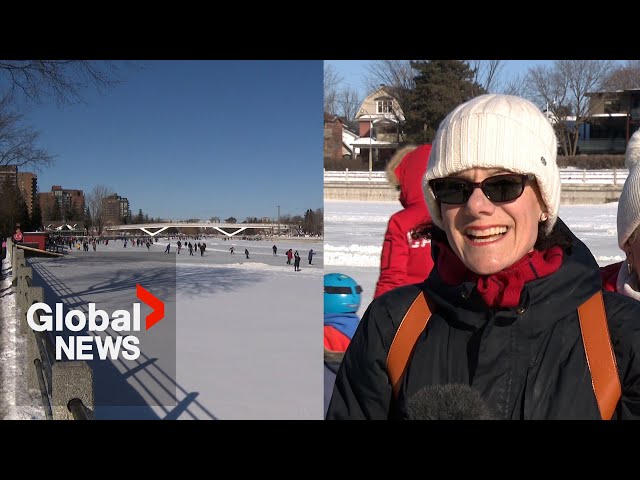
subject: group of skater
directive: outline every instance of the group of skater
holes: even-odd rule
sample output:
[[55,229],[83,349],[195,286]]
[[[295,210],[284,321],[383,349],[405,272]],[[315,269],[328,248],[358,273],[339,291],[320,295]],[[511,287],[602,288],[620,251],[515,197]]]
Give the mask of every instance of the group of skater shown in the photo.
[[[66,246],[70,249],[74,248],[78,250],[89,251],[90,246],[95,252],[100,242],[107,246],[110,240],[97,237],[61,237],[50,237],[50,243],[62,244]],[[178,239],[175,244],[177,254],[180,254],[183,248],[188,250],[190,256],[194,256],[194,253],[200,252],[200,256],[204,256],[207,246],[205,242],[199,242],[183,241]],[[159,242],[159,239],[149,238],[128,238],[123,238],[123,248],[141,246],[146,246],[148,250],[153,243]],[[287,258],[286,264],[291,265],[293,261],[295,271],[300,271],[300,262],[301,258],[299,252],[289,248],[285,254]],[[14,243],[21,243],[23,239],[23,233],[18,224],[11,236]],[[317,254],[311,248],[307,256],[309,265],[312,265],[313,256]],[[165,246],[164,253],[170,254],[172,249],[172,243],[170,239]],[[274,244],[272,247],[273,256],[277,256],[278,247]],[[231,255],[235,255],[235,251],[236,247],[232,245],[228,249]],[[248,248],[245,248],[244,252],[246,259],[250,259],[250,254]],[[6,237],[2,236],[6,243]],[[2,252],[6,252],[6,248]]]
[[[184,244],[178,239],[176,246],[177,254],[180,254],[181,248],[187,248],[190,256],[194,256],[194,252],[200,252],[200,256],[204,256],[204,253],[206,249],[206,242],[194,242],[193,244],[190,242],[185,242]],[[170,253],[171,242],[168,242],[165,248],[165,253]]]
[[[300,266],[301,257],[297,249],[295,252],[290,247],[285,253],[287,260],[286,264],[290,266],[293,259],[294,271],[301,271]],[[317,253],[312,250],[311,248],[307,256],[309,265],[312,265],[313,256]],[[274,255],[276,254],[276,247],[277,246],[273,245]]]
[[[245,254],[246,259],[250,259],[249,254],[248,248],[245,248],[244,254]],[[234,255],[235,253],[235,247],[233,246],[232,245],[229,249],[231,255]]]
[[[300,266],[301,257],[298,250],[292,251],[294,250],[290,248],[284,253],[287,258],[286,265],[292,265],[293,260],[294,271],[301,271]],[[313,256],[317,254],[311,248],[307,256],[309,264],[312,265]],[[273,256],[277,256],[278,247],[274,244],[272,247]],[[231,246],[229,249],[231,255],[233,255],[235,250],[235,246]],[[245,255],[248,260],[249,258],[249,253],[248,249],[245,249]]]
[[[301,257],[298,250],[293,251],[290,247],[285,253],[287,259],[286,264],[291,265],[293,259],[294,271],[301,271],[300,266]],[[309,265],[312,265],[313,256],[317,254],[311,248],[307,256]],[[274,244],[272,247],[273,256],[277,256],[278,247]],[[231,246],[229,249],[231,255],[234,255],[235,247]],[[248,260],[249,258],[249,253],[248,249],[245,249],[245,255]]]
[[[203,256],[206,249],[206,243],[202,242],[193,243],[182,243],[179,239],[176,244],[177,254],[179,254],[182,248],[187,248],[189,251],[189,255],[194,255],[194,252],[200,251],[200,255]],[[295,271],[300,271],[300,255],[297,249],[294,253],[293,249],[289,249],[285,254],[287,256],[287,260],[286,264],[291,265],[293,261]],[[313,256],[317,253],[311,248],[307,256],[309,265],[312,265]],[[230,255],[235,255],[236,246],[232,245],[228,249]],[[165,253],[171,253],[171,242],[168,242],[165,248]],[[250,253],[247,247],[244,252],[246,259],[250,259]],[[273,244],[272,251],[274,256],[277,256],[277,246]]]

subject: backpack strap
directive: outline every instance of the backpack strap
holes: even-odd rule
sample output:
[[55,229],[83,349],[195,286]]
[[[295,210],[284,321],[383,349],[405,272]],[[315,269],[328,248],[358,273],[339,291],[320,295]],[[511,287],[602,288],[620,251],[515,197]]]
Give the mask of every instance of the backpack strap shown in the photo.
[[621,395],[621,387],[617,368],[615,355],[611,344],[602,292],[598,291],[589,299],[578,307],[578,313],[583,342],[589,369],[591,373],[593,388],[601,415],[602,419],[611,419]]
[[[616,362],[608,330],[606,313],[601,290],[598,291],[588,300],[578,307],[578,313],[587,362],[592,378],[593,387],[602,419],[611,419],[621,395],[621,389]],[[393,340],[387,356],[387,370],[389,379],[393,389],[393,396],[397,399],[401,383],[414,347],[418,337],[427,325],[433,310],[429,305],[422,291],[412,303],[400,324]]]
[[390,382],[392,384],[394,397],[397,398],[402,380],[404,374],[418,337],[425,327],[431,316],[431,310],[423,292],[421,292],[412,303],[400,324],[392,342],[387,357],[387,370]]

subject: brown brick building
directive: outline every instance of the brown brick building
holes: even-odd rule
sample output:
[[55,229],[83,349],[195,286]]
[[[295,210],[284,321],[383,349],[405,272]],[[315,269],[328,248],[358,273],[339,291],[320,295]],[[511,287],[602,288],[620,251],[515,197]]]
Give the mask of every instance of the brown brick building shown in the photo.
[[336,116],[325,113],[324,116],[324,159],[339,160],[342,158],[342,135],[343,125],[340,119]]
[[27,207],[30,218],[33,213],[33,205],[38,201],[37,197],[37,175],[29,172],[17,172],[17,180],[18,188],[22,195]]
[[123,223],[124,218],[128,220],[131,218],[131,214],[128,199],[120,196],[115,193],[102,200],[102,205],[105,221],[105,225],[117,225]]
[[11,183],[17,188],[18,186],[17,176],[18,174],[17,165],[2,165],[0,168],[0,189],[6,180],[8,178]]
[[84,219],[85,201],[83,190],[68,189],[64,189],[60,186],[52,186],[51,192],[44,192],[40,193],[39,198],[43,221],[51,220],[57,216],[56,209],[56,202],[59,209],[60,218],[68,221],[75,220],[80,220]]
[[36,199],[37,185],[37,175],[29,172],[19,172],[17,165],[2,165],[0,168],[0,191],[7,178],[20,193],[25,202],[30,216],[32,215],[34,202],[38,200]]

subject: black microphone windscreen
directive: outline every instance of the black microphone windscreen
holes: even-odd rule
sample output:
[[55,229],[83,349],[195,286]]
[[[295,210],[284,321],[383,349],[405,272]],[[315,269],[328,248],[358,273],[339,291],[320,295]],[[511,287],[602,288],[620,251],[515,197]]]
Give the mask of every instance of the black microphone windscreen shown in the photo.
[[445,384],[428,386],[423,388],[407,399],[405,418],[411,420],[488,420],[495,419],[489,407],[476,390],[466,384]]

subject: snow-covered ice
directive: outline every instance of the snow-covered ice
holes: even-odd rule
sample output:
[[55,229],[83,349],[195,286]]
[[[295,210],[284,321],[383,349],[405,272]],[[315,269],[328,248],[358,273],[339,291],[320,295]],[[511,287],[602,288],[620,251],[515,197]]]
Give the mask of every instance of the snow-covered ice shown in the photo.
[[[272,252],[273,241],[224,240],[208,238],[205,254],[190,256],[184,248],[178,256],[173,239],[170,254],[163,253],[167,241],[162,239],[147,251],[146,247],[125,248],[120,240],[97,246],[97,252],[70,251],[64,259],[31,258],[30,262],[36,272],[49,286],[47,303],[55,296],[65,303],[65,309],[78,308],[92,301],[108,312],[136,301],[135,286],[138,282],[164,301],[168,314],[174,310],[175,321],[165,320],[149,331],[163,327],[173,333],[175,356],[166,345],[153,353],[143,349],[138,368],[125,367],[118,361],[108,368],[102,363],[94,372],[96,387],[96,418],[259,419],[321,419],[323,414],[321,357],[323,248],[322,242],[309,239],[276,239],[277,257]],[[291,247],[301,254],[301,271],[295,273],[293,265],[286,265],[285,251]],[[125,406],[114,404],[114,387],[122,397],[132,399]],[[159,393],[176,399],[170,406],[158,400]],[[3,311],[10,315],[15,303],[3,300]],[[306,257],[311,247],[316,253],[310,266]],[[142,318],[152,310],[143,304]],[[244,258],[245,247],[250,251],[249,259]],[[228,250],[232,244],[236,248],[233,256]],[[141,347],[147,345],[141,337]]]

